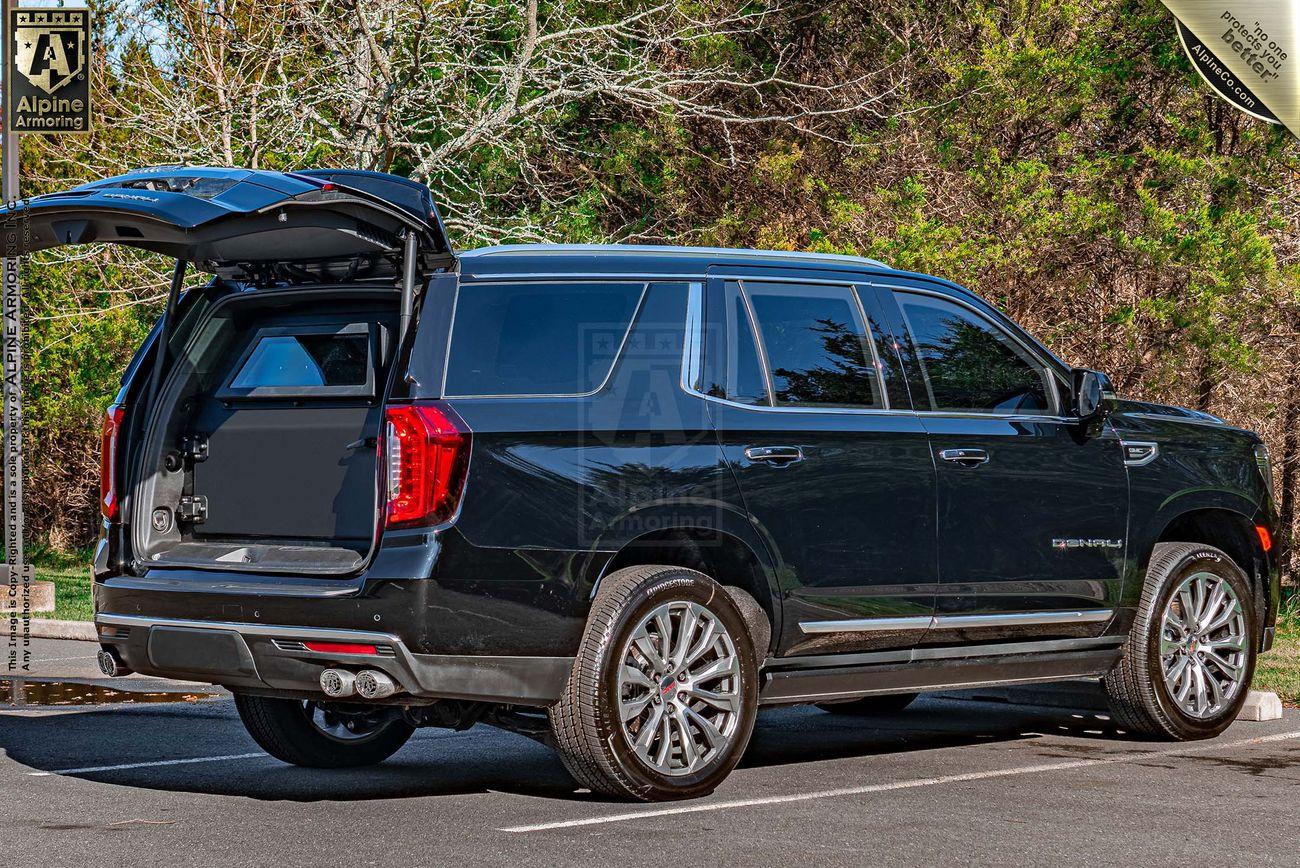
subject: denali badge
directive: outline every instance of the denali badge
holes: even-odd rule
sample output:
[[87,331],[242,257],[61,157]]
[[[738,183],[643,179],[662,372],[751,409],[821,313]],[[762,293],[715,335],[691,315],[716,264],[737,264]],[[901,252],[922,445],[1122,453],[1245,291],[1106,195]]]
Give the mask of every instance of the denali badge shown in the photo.
[[1063,550],[1077,548],[1108,548],[1117,549],[1123,547],[1123,539],[1073,539],[1053,538],[1051,547]]

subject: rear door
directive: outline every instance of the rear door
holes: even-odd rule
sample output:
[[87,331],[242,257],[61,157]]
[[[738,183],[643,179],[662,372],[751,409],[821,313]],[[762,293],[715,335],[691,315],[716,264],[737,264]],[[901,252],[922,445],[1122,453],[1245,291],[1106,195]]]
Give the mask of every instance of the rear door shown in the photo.
[[1127,525],[1127,474],[1118,437],[1108,428],[1089,434],[1069,412],[1064,376],[1017,329],[977,305],[920,284],[894,287],[900,337],[913,374],[912,391],[932,447],[938,482],[938,569],[940,582],[934,630],[926,637],[926,644],[1092,637],[1104,631],[1121,592]]
[[781,654],[796,655],[911,648],[930,625],[935,585],[934,471],[925,432],[911,409],[893,344],[878,327],[872,289],[842,276],[752,274],[712,275],[708,281],[704,379],[699,388],[708,396],[718,438],[738,482],[747,512],[774,552],[783,599]]

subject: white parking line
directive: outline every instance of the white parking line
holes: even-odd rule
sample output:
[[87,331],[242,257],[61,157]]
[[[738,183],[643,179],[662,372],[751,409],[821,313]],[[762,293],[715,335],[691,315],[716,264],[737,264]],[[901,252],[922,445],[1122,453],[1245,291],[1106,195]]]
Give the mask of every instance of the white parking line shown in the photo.
[[650,809],[610,815],[501,828],[499,832],[522,833],[633,821],[657,817],[709,812],[738,808],[861,795],[954,783],[976,781],[1029,774],[1120,764],[1184,754],[1204,753],[1258,744],[1300,738],[1300,730],[1226,743],[1213,743],[1193,747],[1183,746],[1166,750],[1148,751],[1105,758],[1078,760],[917,779],[854,787],[657,809]]
[[97,659],[95,655],[83,655],[79,656],[60,657],[48,658],[42,658],[29,661],[32,663],[39,663],[54,662],[74,660],[92,660]]
[[186,764],[216,762],[269,757],[264,752],[254,753],[155,761],[101,766],[64,769],[48,771],[29,772],[27,776],[44,776],[77,774],[154,767],[170,766]]

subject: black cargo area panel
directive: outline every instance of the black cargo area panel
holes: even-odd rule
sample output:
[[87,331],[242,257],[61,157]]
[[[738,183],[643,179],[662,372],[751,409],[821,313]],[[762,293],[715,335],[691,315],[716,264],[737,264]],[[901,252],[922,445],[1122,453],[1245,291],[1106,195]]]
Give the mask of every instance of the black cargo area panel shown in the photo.
[[367,546],[374,532],[376,461],[374,433],[379,427],[379,407],[334,407],[237,405],[229,408],[211,401],[195,421],[195,428],[208,436],[208,458],[194,465],[194,493],[207,498],[207,518],[195,528],[195,537],[221,537],[356,540]]

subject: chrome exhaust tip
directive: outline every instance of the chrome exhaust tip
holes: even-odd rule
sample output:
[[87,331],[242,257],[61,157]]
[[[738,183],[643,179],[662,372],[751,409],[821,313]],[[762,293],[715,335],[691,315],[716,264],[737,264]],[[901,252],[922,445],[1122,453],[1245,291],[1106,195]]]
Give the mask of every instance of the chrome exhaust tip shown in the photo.
[[122,662],[116,652],[101,648],[97,655],[98,666],[103,674],[109,677],[121,677],[129,674],[133,671]]
[[321,690],[328,696],[332,698],[344,698],[353,695],[356,691],[357,676],[350,671],[333,668],[327,668],[321,672],[319,679]]
[[398,685],[385,673],[373,670],[364,670],[356,676],[355,683],[356,690],[359,695],[367,700],[382,699],[393,695],[398,692]]

